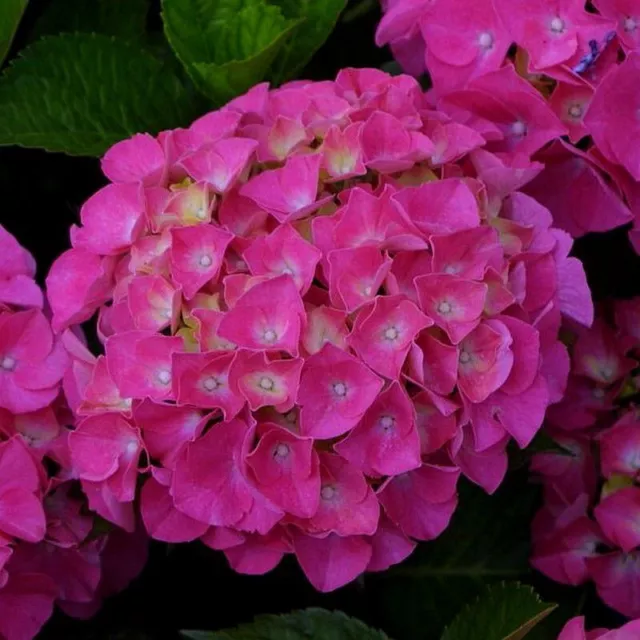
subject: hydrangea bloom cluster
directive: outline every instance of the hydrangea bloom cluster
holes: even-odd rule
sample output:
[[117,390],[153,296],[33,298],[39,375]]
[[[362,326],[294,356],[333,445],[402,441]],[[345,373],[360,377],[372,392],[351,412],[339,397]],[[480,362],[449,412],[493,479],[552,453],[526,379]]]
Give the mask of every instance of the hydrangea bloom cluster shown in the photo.
[[640,620],[635,620],[630,622],[615,630],[609,630],[600,628],[589,631],[585,631],[585,623],[583,616],[573,618],[566,624],[557,640],[633,640],[640,637]]
[[520,154],[488,152],[482,134],[430,107],[415,79],[370,69],[346,69],[332,82],[293,82],[273,91],[263,84],[184,129],[135,136],[112,147],[101,164],[111,182],[83,204],[80,225],[71,229],[72,248],[55,262],[47,281],[55,331],[61,332],[97,315],[97,332],[105,351],[96,358],[75,351],[69,392],[78,423],[69,437],[70,456],[93,510],[125,529],[132,529],[137,503],[148,532],[156,539],[175,543],[198,539],[224,553],[235,570],[256,575],[271,570],[287,553],[294,553],[313,586],[328,592],[368,571],[382,570],[410,554],[417,540],[431,540],[445,529],[457,504],[456,485],[460,472],[492,493],[505,475],[509,439],[525,447],[540,427],[547,407],[562,398],[569,369],[568,353],[557,337],[562,315],[589,326],[593,311],[582,267],[569,253],[572,242],[567,233],[552,227],[551,213],[520,190],[539,170]]
[[543,482],[545,503],[535,518],[533,526],[534,549],[532,562],[536,568],[559,582],[576,585],[592,579],[600,596],[608,605],[629,617],[640,618],[640,539],[637,523],[640,517],[640,489],[636,484],[640,461],[640,415],[636,406],[640,384],[640,298],[617,302],[597,319],[592,328],[575,331],[572,349],[572,369],[565,399],[549,410],[549,432],[563,451],[536,454],[531,467]]
[[[0,638],[7,640],[31,640],[50,616],[55,602],[70,615],[82,616],[93,613],[102,597],[124,587],[144,561],[146,536],[138,536],[134,547],[129,546],[133,539],[121,532],[96,532],[93,516],[88,512],[69,454],[67,424],[72,422],[61,388],[71,360],[64,343],[83,345],[71,334],[55,337],[43,308],[43,295],[34,280],[35,261],[0,225]],[[135,552],[130,559],[125,555],[128,547]]]
[[524,190],[551,210],[555,224],[577,238],[588,232],[605,231],[636,220],[629,239],[640,254],[640,89],[636,80],[640,74],[640,5],[634,0],[595,0],[586,4],[598,11],[586,10],[584,0],[539,0],[533,3],[528,0],[383,0],[384,16],[377,30],[377,44],[390,44],[396,58],[407,72],[418,76],[427,70],[432,80],[431,100],[444,112],[454,116],[486,137],[489,150],[507,150],[524,154],[543,170]]

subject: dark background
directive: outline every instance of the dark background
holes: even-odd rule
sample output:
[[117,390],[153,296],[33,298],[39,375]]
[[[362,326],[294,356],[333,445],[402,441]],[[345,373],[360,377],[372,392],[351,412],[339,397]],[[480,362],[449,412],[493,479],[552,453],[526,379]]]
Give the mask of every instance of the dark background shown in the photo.
[[[44,639],[117,638],[175,638],[179,629],[218,629],[250,620],[256,613],[283,612],[307,606],[336,608],[393,632],[380,612],[380,599],[386,597],[385,591],[376,587],[376,578],[367,578],[329,595],[319,595],[310,586],[290,557],[275,571],[264,577],[239,576],[229,569],[224,556],[199,544],[168,546],[153,542],[147,568],[126,592],[110,600],[94,620],[86,622],[70,620],[57,613],[40,636]],[[74,157],[21,148],[0,148],[0,223],[34,254],[38,263],[38,278],[41,283],[53,260],[69,246],[68,231],[70,225],[78,221],[80,207],[83,201],[105,183],[97,159]],[[392,59],[390,51],[374,46],[374,32],[381,15],[376,1],[365,4],[366,11],[348,22],[340,22],[327,42],[312,59],[302,77],[316,80],[333,79],[340,68],[351,66],[379,67]],[[587,237],[577,243],[575,253],[585,262],[590,283],[597,299],[607,296],[626,297],[640,293],[640,262],[626,239],[626,228],[596,237]],[[30,31],[50,0],[31,0],[8,59],[25,46]],[[613,625],[619,624],[621,619],[602,607],[589,588],[586,595],[591,621]],[[532,581],[550,599],[572,597],[568,591],[535,576]],[[150,29],[160,29],[157,2],[150,16]],[[411,586],[398,586],[401,592]]]

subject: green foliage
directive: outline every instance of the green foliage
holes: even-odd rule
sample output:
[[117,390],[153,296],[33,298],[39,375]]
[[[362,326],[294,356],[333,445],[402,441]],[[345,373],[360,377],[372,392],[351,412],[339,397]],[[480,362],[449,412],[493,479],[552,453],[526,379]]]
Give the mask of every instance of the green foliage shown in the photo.
[[476,600],[466,606],[446,629],[440,640],[477,640],[479,631],[481,631],[483,640],[521,640],[532,629],[555,609],[557,605],[542,602],[532,588],[515,582],[495,584],[486,589]]
[[177,55],[200,90],[219,105],[244,92],[257,83],[266,80],[277,83],[295,76],[305,65],[328,36],[347,0],[162,0],[163,16],[166,36]]
[[303,19],[302,24],[296,29],[291,38],[287,40],[276,62],[276,70],[274,74],[274,79],[279,82],[293,77],[300,72],[309,61],[314,53],[324,42],[330,34],[347,3],[346,0],[273,0],[282,10],[285,16],[294,19]]
[[340,612],[333,612],[312,608],[280,616],[268,615],[257,617],[254,622],[240,626],[234,629],[216,632],[188,631],[183,631],[182,635],[193,640],[388,640],[387,636],[380,631],[369,628],[363,623]]
[[53,0],[38,21],[31,35],[32,39],[47,35],[57,35],[61,33],[73,33],[77,32],[100,33],[130,39],[141,37],[145,31],[147,16],[149,9],[149,0]]
[[28,0],[2,0],[0,7],[0,66],[8,52],[24,11],[28,3]]
[[125,41],[103,35],[72,34],[44,38],[24,50],[8,69],[0,81],[0,145],[15,144],[27,147],[41,147],[51,151],[60,151],[73,155],[99,155],[115,142],[140,131],[156,133],[163,129],[185,125],[198,115],[195,98],[178,76],[156,56]]
[[371,593],[376,611],[379,616],[378,623],[399,639],[430,639],[438,636],[465,604],[473,600],[491,583],[522,578],[529,573],[529,536],[531,517],[534,512],[538,489],[528,483],[526,470],[508,478],[492,497],[481,489],[465,481],[460,483],[460,504],[453,517],[450,527],[435,541],[421,544],[406,563],[383,574],[367,576],[367,586]]
[[167,38],[179,58],[200,90],[211,99],[220,104],[236,96],[267,77],[277,55],[300,21],[286,18],[280,8],[263,0],[163,0],[163,16]]

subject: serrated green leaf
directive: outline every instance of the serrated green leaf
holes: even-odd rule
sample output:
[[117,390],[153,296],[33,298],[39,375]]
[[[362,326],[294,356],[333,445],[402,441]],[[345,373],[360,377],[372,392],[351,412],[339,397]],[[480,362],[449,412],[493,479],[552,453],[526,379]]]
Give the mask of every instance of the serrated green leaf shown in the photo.
[[294,77],[309,61],[315,52],[326,40],[335,26],[341,13],[345,8],[348,0],[271,0],[276,4],[281,7],[284,15],[290,18],[303,19],[302,23],[293,36],[284,46],[275,64],[274,79],[278,82]]
[[291,26],[287,31],[281,33],[277,40],[252,58],[240,61],[233,61],[220,65],[209,63],[194,63],[191,77],[202,92],[216,102],[225,102],[245,92],[260,80],[266,78],[283,40],[295,26]]
[[122,40],[98,34],[74,34],[43,38],[24,50],[0,79],[0,145],[16,144],[27,147],[39,147],[52,151],[60,151],[73,155],[100,155],[112,144],[137,132],[156,133],[163,129],[186,125],[200,113],[198,103],[189,89],[169,67],[151,54]]
[[502,583],[490,586],[473,602],[464,607],[445,631],[440,640],[477,640],[479,632],[484,640],[522,640],[532,629],[555,609],[558,605],[543,602],[531,587],[516,583]]
[[506,580],[521,579],[529,575],[530,526],[540,488],[529,483],[527,469],[508,476],[494,495],[489,496],[481,489],[466,481],[461,481],[459,503],[450,525],[440,537],[433,541],[420,544],[414,554],[403,564],[382,574],[367,576],[367,586],[377,615],[376,622],[399,640],[416,640],[437,637],[463,606],[477,596],[488,584]]
[[45,35],[57,35],[61,33],[99,33],[121,37],[127,39],[132,39],[142,36],[145,32],[147,16],[149,11],[149,0],[53,0],[36,24],[31,35],[34,40]]
[[332,612],[325,610],[312,608],[280,616],[272,615],[258,616],[253,623],[242,625],[236,628],[217,632],[187,631],[181,632],[184,637],[194,640],[390,640],[383,632],[370,628],[360,621],[349,617],[340,612]]
[[29,0],[2,0],[0,7],[0,65],[2,64],[11,46],[16,31]]
[[274,61],[285,43],[300,23],[299,19],[286,17],[279,7],[264,0],[162,0],[163,18],[167,37],[176,54],[200,90],[214,101],[222,103],[244,92],[256,83],[271,77]]

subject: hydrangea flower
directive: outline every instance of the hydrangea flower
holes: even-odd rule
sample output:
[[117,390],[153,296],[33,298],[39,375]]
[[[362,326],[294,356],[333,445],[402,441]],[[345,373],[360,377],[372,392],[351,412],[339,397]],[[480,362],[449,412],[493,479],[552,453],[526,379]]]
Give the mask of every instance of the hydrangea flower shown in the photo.
[[602,311],[592,328],[573,330],[572,366],[566,398],[548,411],[548,430],[559,446],[559,451],[535,454],[531,467],[543,485],[545,502],[534,521],[532,563],[536,568],[559,582],[576,585],[592,580],[601,598],[611,607],[631,618],[640,617],[640,601],[637,597],[640,581],[640,539],[637,534],[637,521],[640,516],[640,489],[635,485],[640,467],[640,416],[635,405],[640,381],[637,376],[640,353],[640,298],[617,302]]
[[430,105],[415,80],[370,69],[346,69],[332,82],[293,82],[269,92],[264,84],[183,129],[123,140],[106,153],[102,168],[112,182],[88,200],[71,235],[72,248],[54,264],[47,280],[55,330],[63,335],[96,314],[104,354],[94,358],[70,349],[69,395],[74,397],[75,427],[68,437],[70,458],[93,510],[114,524],[131,531],[137,509],[151,537],[173,543],[198,539],[224,553],[235,570],[255,575],[269,571],[287,554],[294,554],[315,588],[335,590],[367,570],[380,571],[410,554],[417,540],[430,540],[445,530],[457,504],[456,485],[460,474],[494,492],[504,476],[510,439],[525,447],[539,429],[548,406],[562,397],[570,362],[557,334],[562,317],[589,325],[593,309],[581,264],[569,255],[571,239],[553,226],[550,212],[520,190],[534,175],[517,149],[487,150],[488,137]]
[[640,633],[640,620],[634,620],[623,625],[617,629],[612,630],[602,629],[602,628],[585,631],[584,617],[581,616],[570,619],[563,628],[557,640],[624,640],[628,638],[630,640]]
[[[81,490],[82,470],[74,465],[70,434],[78,439],[78,432],[68,429],[74,418],[69,408],[77,398],[68,383],[71,378],[88,382],[82,375],[89,366],[96,375],[94,384],[102,386],[99,369],[93,366],[94,359],[76,335],[70,332],[54,335],[41,291],[34,280],[35,264],[32,257],[4,228],[0,227],[0,637],[15,640],[32,640],[51,615],[55,604],[70,615],[84,617],[95,613],[103,598],[123,588],[141,569],[146,557],[146,534],[141,530],[135,535],[119,531],[98,533],[95,529],[95,517],[89,513]],[[95,468],[104,465],[105,454],[91,456]],[[132,545],[136,547],[133,559],[119,553]],[[77,379],[70,370],[73,358],[78,358]],[[115,544],[121,545],[118,555],[112,558],[109,549]],[[124,481],[119,476],[113,484],[122,487]],[[136,469],[128,477],[137,478]]]
[[418,76],[428,72],[432,87],[428,93],[430,102],[486,138],[488,151],[516,150],[528,156],[531,162],[542,164],[538,178],[525,187],[525,192],[534,196],[552,212],[555,224],[576,238],[590,232],[606,231],[634,221],[629,237],[636,250],[640,254],[640,168],[638,152],[640,92],[635,81],[639,72],[640,16],[634,0],[565,1],[543,0],[533,3],[526,0],[399,0],[382,2],[384,14],[376,32],[377,45],[389,44],[395,57],[406,72]]

